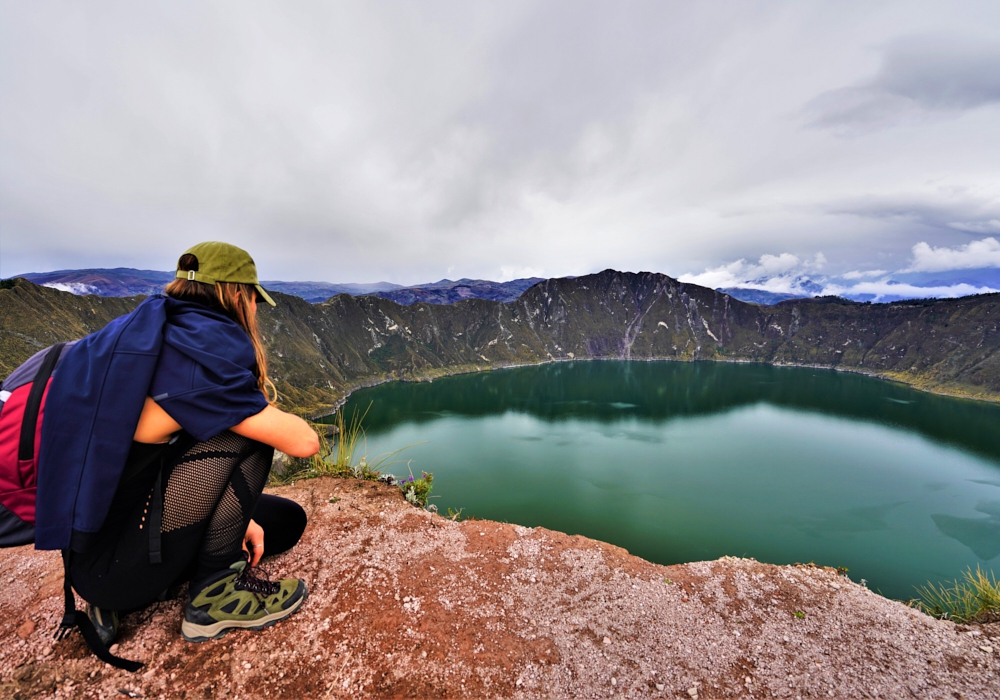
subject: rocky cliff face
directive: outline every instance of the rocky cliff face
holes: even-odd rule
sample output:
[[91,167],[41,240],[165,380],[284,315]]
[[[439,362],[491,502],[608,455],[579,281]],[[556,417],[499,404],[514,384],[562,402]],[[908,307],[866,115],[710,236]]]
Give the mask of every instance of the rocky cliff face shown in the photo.
[[262,632],[236,631],[200,646],[183,642],[179,633],[185,594],[124,617],[117,652],[147,665],[134,676],[104,665],[87,651],[78,633],[56,643],[51,636],[61,617],[61,571],[58,553],[21,548],[0,551],[0,696],[12,698],[141,698],[504,697],[780,698],[785,697],[1000,698],[1000,624],[970,628],[939,621],[877,595],[830,570],[811,566],[774,566],[737,558],[664,567],[645,562],[618,548],[577,536],[486,521],[454,522],[409,506],[395,488],[369,482],[317,479],[277,490],[304,505],[311,522],[298,546],[265,565],[277,576],[295,575],[307,579],[311,594],[298,614]]
[[717,291],[681,283],[660,274],[605,272],[584,277],[543,281],[509,304],[470,299],[446,307],[423,304],[402,307],[382,299],[339,296],[317,306],[283,298],[281,308],[265,311],[264,322],[276,352],[280,354],[281,378],[289,385],[346,391],[353,387],[392,378],[421,379],[447,373],[557,360],[594,358],[751,361],[818,365],[866,372],[941,391],[992,399],[1000,398],[1000,295],[947,300],[874,305],[827,299],[791,301],[767,307],[743,303]]
[[[652,273],[621,273],[610,270],[581,278],[543,280],[510,304],[470,298],[447,306],[419,303],[404,307],[386,299],[340,295],[318,305],[280,294],[278,308],[261,307],[261,325],[271,351],[273,373],[288,403],[305,411],[321,412],[355,388],[391,379],[427,379],[444,374],[556,360],[604,358],[751,361],[816,365],[864,372],[907,382],[922,388],[994,400],[1000,399],[1000,295],[873,305],[828,298],[786,301],[771,307],[745,303],[720,292]],[[0,364],[12,368],[38,348],[60,339],[76,338],[137,304],[140,298],[77,297],[20,281],[11,289],[0,290]]]

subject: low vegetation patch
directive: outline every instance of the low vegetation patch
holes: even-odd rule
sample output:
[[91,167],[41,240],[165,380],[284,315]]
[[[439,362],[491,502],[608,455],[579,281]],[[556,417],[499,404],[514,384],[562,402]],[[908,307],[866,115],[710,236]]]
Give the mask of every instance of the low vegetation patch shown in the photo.
[[932,616],[961,623],[976,622],[984,623],[1000,620],[1000,585],[992,571],[984,572],[978,565],[974,573],[970,567],[964,574],[962,580],[955,580],[951,584],[943,583],[936,586],[930,582],[925,586],[915,587],[920,597],[912,602],[915,607]]
[[399,479],[390,474],[382,474],[383,470],[399,461],[397,457],[410,445],[369,460],[363,422],[370,408],[370,403],[363,413],[354,412],[348,421],[341,410],[337,411],[334,421],[334,435],[328,439],[323,429],[328,426],[319,426],[320,451],[312,457],[306,459],[288,458],[279,468],[271,468],[270,485],[286,485],[299,480],[327,476],[377,481],[399,486],[408,502],[421,507],[427,507],[434,475],[424,471],[418,479],[410,471],[410,476]]
[[[397,481],[397,484],[402,491],[405,498],[411,504],[426,508],[429,500],[433,482],[433,474],[426,472],[421,472],[421,477],[415,478],[411,472],[409,477],[405,477]],[[431,506],[435,511],[437,507]]]

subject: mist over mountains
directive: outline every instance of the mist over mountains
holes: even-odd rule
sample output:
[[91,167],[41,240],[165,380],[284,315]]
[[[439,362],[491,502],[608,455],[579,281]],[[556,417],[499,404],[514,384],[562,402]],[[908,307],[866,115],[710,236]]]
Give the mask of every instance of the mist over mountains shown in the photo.
[[[743,258],[695,273],[685,273],[678,278],[682,281],[722,290],[741,299],[758,303],[773,303],[790,298],[833,295],[856,301],[886,302],[922,298],[952,298],[1000,291],[1000,239],[989,236],[954,247],[934,247],[922,241],[912,246],[910,260],[905,267],[892,271],[871,266],[837,273],[828,272],[828,259],[821,252],[805,259],[791,253],[763,254],[755,261]],[[1000,229],[1000,218],[994,223]]]
[[[805,275],[762,277],[731,286],[721,286],[716,288],[744,301],[768,305],[791,299],[821,296],[837,296],[854,301],[880,303],[923,298],[954,298],[976,294],[1000,292],[1000,268],[980,268],[976,269],[890,273],[880,270],[842,275]],[[692,281],[699,276],[690,276]]]

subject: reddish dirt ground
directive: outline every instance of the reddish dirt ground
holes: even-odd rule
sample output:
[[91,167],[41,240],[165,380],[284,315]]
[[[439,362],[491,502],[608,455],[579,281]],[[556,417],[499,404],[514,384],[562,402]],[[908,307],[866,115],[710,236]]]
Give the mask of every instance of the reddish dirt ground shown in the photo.
[[368,482],[316,479],[273,491],[302,503],[311,522],[297,548],[265,564],[271,575],[306,578],[311,592],[300,613],[262,632],[239,631],[203,644],[184,643],[179,633],[185,595],[124,617],[116,653],[147,664],[135,675],[116,670],[93,658],[77,633],[57,643],[51,637],[61,617],[61,565],[57,554],[25,548],[0,550],[0,698],[120,698],[538,697],[791,698],[1000,698],[1000,625],[967,627],[937,620],[875,594],[827,569],[809,566],[780,567],[734,558],[666,567],[648,563],[616,547],[577,536],[486,521],[454,522],[409,506],[394,487]]

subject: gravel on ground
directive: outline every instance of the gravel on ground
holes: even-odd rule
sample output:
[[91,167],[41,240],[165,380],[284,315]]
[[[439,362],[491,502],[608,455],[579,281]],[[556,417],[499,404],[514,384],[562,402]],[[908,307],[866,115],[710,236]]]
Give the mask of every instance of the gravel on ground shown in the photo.
[[62,575],[59,554],[24,547],[0,551],[0,698],[231,698],[439,697],[670,698],[1000,698],[1000,624],[964,626],[933,619],[903,604],[882,597],[829,569],[810,565],[776,566],[737,557],[665,567],[650,563],[612,545],[547,530],[479,520],[452,521],[408,505],[395,487],[365,481],[316,479],[272,490],[305,506],[311,522],[297,548],[264,564],[273,577],[294,576],[306,579],[311,593],[299,613],[264,631],[236,631],[204,644],[185,643],[179,633],[185,594],[124,617],[115,653],[146,664],[134,675],[106,666],[90,653],[77,632],[56,643],[52,636],[62,616]]

